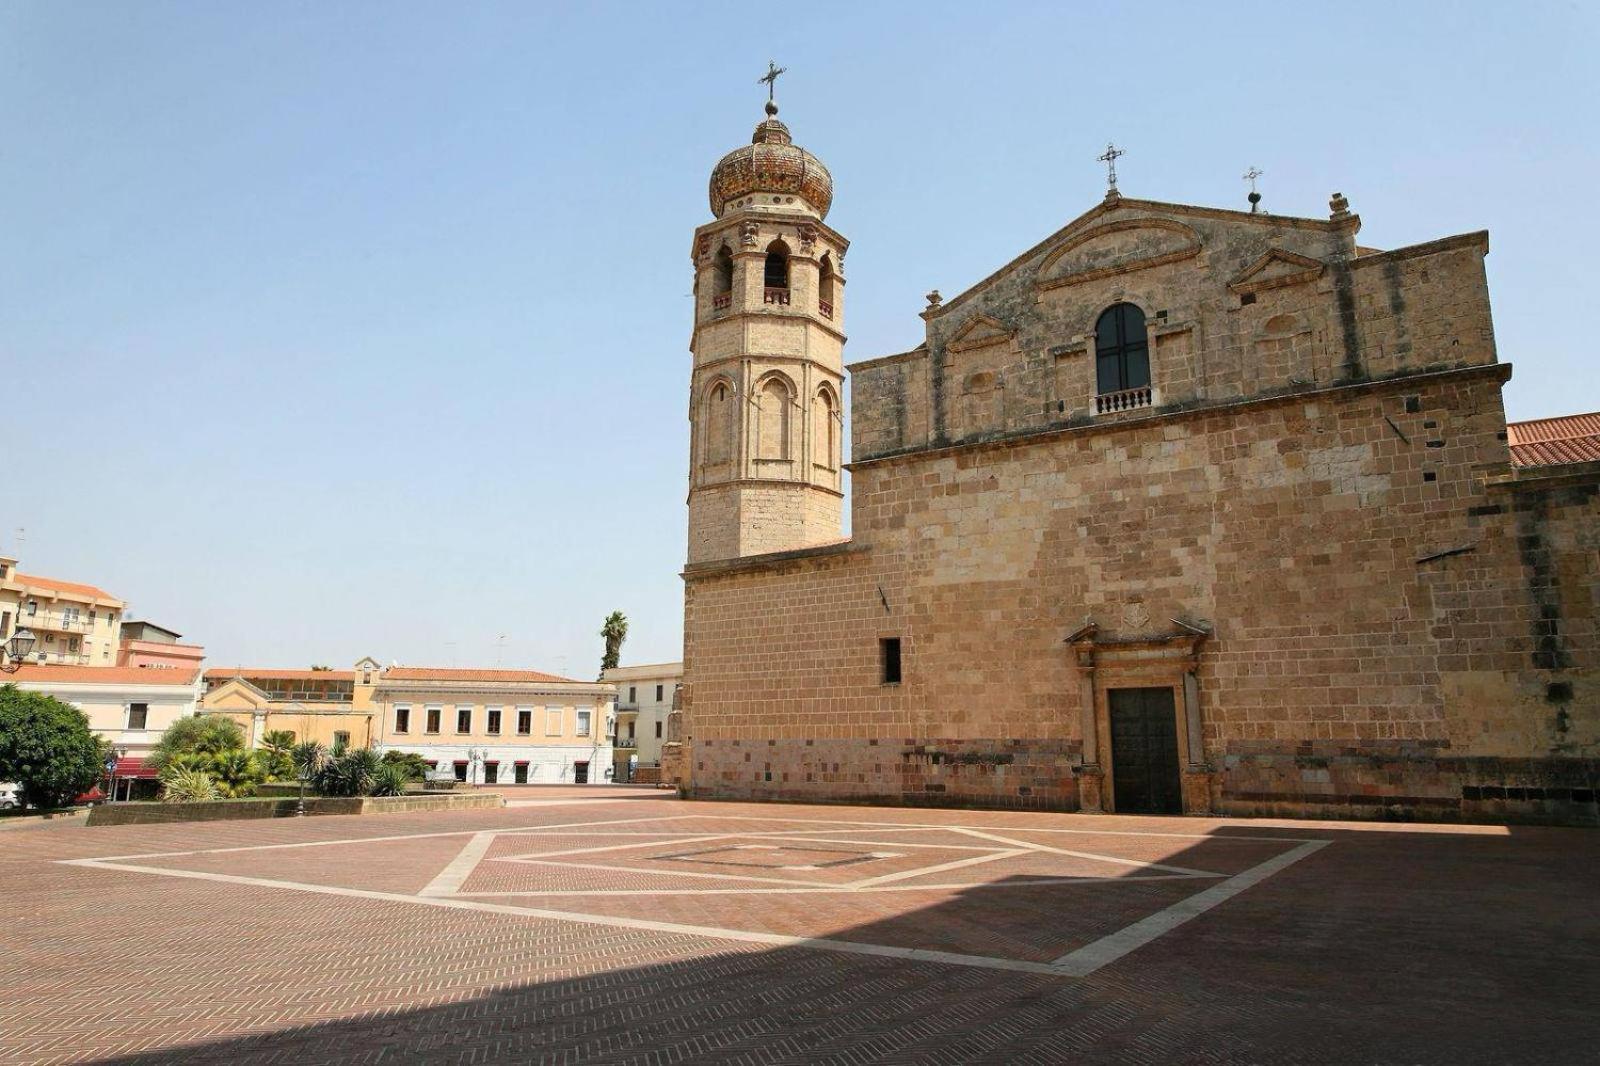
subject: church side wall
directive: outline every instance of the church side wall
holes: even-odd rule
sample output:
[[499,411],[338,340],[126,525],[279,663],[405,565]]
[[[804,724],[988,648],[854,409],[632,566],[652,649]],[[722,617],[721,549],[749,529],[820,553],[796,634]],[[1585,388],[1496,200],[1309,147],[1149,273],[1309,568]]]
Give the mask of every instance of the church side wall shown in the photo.
[[[1093,618],[1107,644],[1173,630],[1175,619],[1211,630],[1194,661],[1200,741],[1193,752],[1180,719],[1186,810],[1222,812],[1594,820],[1600,761],[1596,597],[1596,482],[1535,486],[1507,475],[1500,367],[1486,367],[863,464],[856,468],[852,552],[687,578],[685,722],[695,791],[706,795],[1096,808],[1113,806],[1114,762],[1106,720],[1106,691],[1121,684],[1174,686],[1181,719],[1184,663],[1151,656],[1085,672],[1064,638]],[[905,673],[899,686],[880,682],[879,640],[901,638]]]

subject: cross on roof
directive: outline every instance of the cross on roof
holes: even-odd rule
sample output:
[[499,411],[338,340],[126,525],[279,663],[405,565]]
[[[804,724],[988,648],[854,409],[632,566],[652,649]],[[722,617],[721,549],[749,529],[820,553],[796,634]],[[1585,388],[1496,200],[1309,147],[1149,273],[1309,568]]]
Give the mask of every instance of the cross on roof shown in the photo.
[[1242,175],[1242,179],[1250,182],[1252,193],[1256,192],[1256,179],[1264,175],[1264,171],[1252,166]]
[[775,83],[780,74],[785,73],[787,68],[778,68],[774,62],[769,60],[769,70],[762,78],[758,79],[758,83],[765,83],[769,90],[769,103],[774,101]]
[[1114,144],[1108,142],[1105,153],[1097,157],[1098,161],[1105,162],[1108,167],[1108,188],[1115,191],[1117,185],[1117,178],[1115,166],[1116,159],[1126,154],[1124,150],[1116,148]]

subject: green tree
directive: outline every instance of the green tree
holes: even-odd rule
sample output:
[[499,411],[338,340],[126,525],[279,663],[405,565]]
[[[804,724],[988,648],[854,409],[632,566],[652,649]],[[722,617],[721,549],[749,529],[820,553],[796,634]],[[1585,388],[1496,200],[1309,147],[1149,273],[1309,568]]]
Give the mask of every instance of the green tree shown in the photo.
[[164,769],[175,756],[182,754],[211,754],[244,749],[245,741],[242,729],[233,719],[218,715],[195,715],[178,719],[164,731],[146,762],[158,770]]
[[408,780],[419,781],[426,780],[431,768],[429,762],[417,753],[388,750],[383,753],[381,762],[385,765],[399,766],[406,775]]
[[284,780],[294,777],[294,767],[292,757],[295,744],[295,734],[288,730],[271,730],[262,735],[262,748],[255,752],[264,780]]
[[606,670],[616,668],[620,661],[620,652],[628,631],[628,622],[625,615],[620,611],[614,611],[605,619],[600,633],[605,643],[601,669],[602,673]]
[[110,745],[90,731],[87,718],[78,708],[49,696],[18,690],[13,684],[0,688],[0,779],[17,783],[22,803],[44,808],[65,806],[94,786],[104,772]]
[[245,797],[254,794],[256,786],[262,778],[259,765],[253,754],[242,749],[214,753],[208,756],[210,764],[208,771],[217,784],[219,790],[225,798]]
[[318,791],[327,796],[362,796],[370,794],[378,771],[383,764],[376,753],[367,748],[351,748],[337,757],[328,760],[316,779]]

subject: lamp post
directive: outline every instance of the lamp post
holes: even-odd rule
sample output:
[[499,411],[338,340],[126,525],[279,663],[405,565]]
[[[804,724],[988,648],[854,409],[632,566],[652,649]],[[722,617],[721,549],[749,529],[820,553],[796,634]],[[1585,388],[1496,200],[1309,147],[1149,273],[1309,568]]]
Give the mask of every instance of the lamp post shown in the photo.
[[116,802],[116,769],[122,758],[126,756],[128,748],[124,747],[112,747],[109,752],[105,764],[109,787],[106,802]]
[[36,642],[36,636],[30,629],[23,627],[16,630],[0,651],[0,671],[13,674],[20,666],[22,662],[32,651]]
[[475,789],[478,784],[478,768],[481,762],[486,759],[487,753],[483,748],[469,748],[467,753],[469,758],[469,767],[468,772],[469,782]]

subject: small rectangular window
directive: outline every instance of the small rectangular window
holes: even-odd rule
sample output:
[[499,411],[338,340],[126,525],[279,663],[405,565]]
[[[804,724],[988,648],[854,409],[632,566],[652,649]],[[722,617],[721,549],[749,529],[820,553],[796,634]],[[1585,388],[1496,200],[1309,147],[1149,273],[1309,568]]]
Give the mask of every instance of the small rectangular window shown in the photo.
[[498,735],[501,731],[501,724],[502,712],[500,707],[490,707],[486,709],[486,729],[489,734]]
[[664,686],[659,684],[655,686],[655,701],[658,703],[663,702]]
[[590,736],[592,713],[589,709],[578,709],[576,713],[576,731],[578,736]]
[[563,708],[551,706],[546,708],[547,719],[546,724],[546,736],[559,736],[562,732],[562,715]]
[[658,720],[655,723],[655,739],[662,739],[662,722]]
[[441,727],[442,707],[436,706],[431,706],[426,709],[426,732],[432,734],[436,734],[440,732]]
[[456,733],[461,734],[470,733],[472,728],[472,707],[457,707]]
[[880,638],[881,683],[886,684],[898,684],[902,681],[901,640],[897,638]]
[[347,731],[335,731],[333,735],[333,749],[335,753],[342,753],[349,747],[350,741],[350,733]]
[[128,714],[128,730],[145,730],[147,727],[148,703],[130,703]]
[[517,712],[517,723],[516,730],[519,735],[527,735],[531,734],[532,709],[519,708]]
[[628,702],[631,704],[637,702],[636,691],[636,686],[630,686],[629,689]]
[[399,706],[395,708],[395,732],[402,734],[409,732],[409,724],[410,708],[407,706]]

